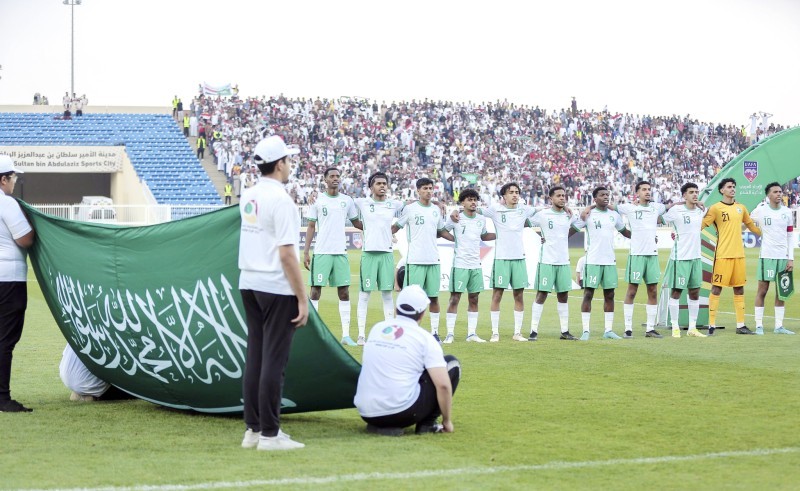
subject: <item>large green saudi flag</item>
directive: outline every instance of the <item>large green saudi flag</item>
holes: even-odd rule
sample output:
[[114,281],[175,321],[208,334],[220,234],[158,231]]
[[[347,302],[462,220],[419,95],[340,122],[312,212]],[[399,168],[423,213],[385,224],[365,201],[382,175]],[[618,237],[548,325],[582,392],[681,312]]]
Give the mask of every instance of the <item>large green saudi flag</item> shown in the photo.
[[[101,378],[138,397],[161,405],[207,412],[237,412],[242,410],[242,381],[246,351],[247,331],[238,284],[239,271],[237,267],[240,219],[236,206],[184,220],[144,227],[122,227],[74,222],[45,215],[25,206],[38,235],[29,257],[48,305],[62,333],[89,370]],[[301,412],[352,407],[360,366],[339,344],[312,309],[307,326],[297,331],[286,373],[283,412]]]
[[[721,196],[717,189],[718,183],[724,178],[733,178],[737,182],[736,201],[742,204],[751,212],[765,197],[764,186],[771,182],[777,182],[782,185],[800,176],[800,127],[795,127],[778,133],[751,146],[725,165],[719,173],[715,175],[700,195],[700,200],[708,207],[719,201]],[[708,321],[708,296],[710,292],[713,261],[716,244],[716,231],[713,226],[703,230],[702,249],[704,267],[703,276],[703,286],[701,290],[701,309],[698,318],[698,325],[706,325]],[[688,325],[688,314],[685,293],[681,300],[681,312],[679,322],[682,326]],[[665,278],[672,272],[671,260],[665,272]],[[662,291],[662,295],[668,295],[667,291]]]

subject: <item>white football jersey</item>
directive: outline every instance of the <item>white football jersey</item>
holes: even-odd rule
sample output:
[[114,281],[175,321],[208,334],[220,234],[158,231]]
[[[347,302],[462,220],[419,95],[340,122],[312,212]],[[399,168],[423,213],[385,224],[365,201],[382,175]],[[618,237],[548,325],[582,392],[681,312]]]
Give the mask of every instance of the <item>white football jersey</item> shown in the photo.
[[[345,229],[347,221],[358,218],[358,213],[353,200],[348,196],[340,193],[335,196],[330,196],[326,193],[322,193],[309,208],[307,220],[317,222],[316,231],[316,242],[314,248],[314,254],[346,254],[347,246]],[[312,240],[308,236],[305,240]]]
[[773,259],[793,259],[793,250],[790,246],[793,233],[793,226],[792,211],[785,206],[781,206],[777,209],[773,209],[769,204],[761,204],[751,213],[751,217],[758,225],[762,231],[762,238],[760,254],[760,258]]
[[674,227],[676,237],[671,253],[670,258],[674,260],[691,260],[701,258],[701,243],[702,221],[706,211],[696,207],[692,210],[688,209],[685,205],[675,205],[666,212],[663,216],[664,221]]
[[459,221],[457,224],[448,218],[444,228],[451,231],[455,239],[455,245],[453,267],[464,269],[481,269],[480,253],[481,235],[487,233],[486,226],[486,217],[476,213],[472,218],[468,217],[463,211],[459,215]]
[[480,208],[480,213],[492,220],[495,226],[496,239],[495,250],[495,259],[508,260],[517,260],[525,258],[523,239],[523,230],[528,220],[535,210],[527,206],[519,205],[515,208],[508,208],[498,203],[486,208]]
[[408,247],[407,264],[427,265],[434,264],[439,264],[439,256],[437,244],[438,231],[444,229],[445,223],[439,208],[433,204],[425,206],[418,201],[405,207],[397,224],[399,228],[406,228]]
[[359,218],[363,225],[364,242],[362,250],[368,252],[391,252],[393,249],[391,227],[395,219],[399,216],[404,204],[399,201],[388,199],[381,201],[376,201],[372,197],[355,199],[355,204],[359,214]]
[[664,214],[666,210],[664,204],[652,202],[645,206],[627,203],[616,206],[619,213],[627,217],[631,232],[630,255],[644,256],[657,255],[656,235],[658,224],[658,217]]
[[545,242],[542,246],[542,252],[540,256],[540,263],[551,265],[567,265],[570,263],[568,241],[569,233],[578,219],[574,214],[570,215],[563,211],[558,212],[550,208],[536,212],[530,220],[530,224],[541,229],[541,234],[544,238]]
[[614,247],[614,241],[615,235],[619,230],[623,230],[625,226],[620,214],[615,211],[608,209],[604,211],[596,209],[592,209],[585,222],[579,218],[575,222],[574,227],[579,230],[585,227],[585,231],[587,238],[587,244],[586,263],[590,265],[612,265],[616,264],[616,257]]

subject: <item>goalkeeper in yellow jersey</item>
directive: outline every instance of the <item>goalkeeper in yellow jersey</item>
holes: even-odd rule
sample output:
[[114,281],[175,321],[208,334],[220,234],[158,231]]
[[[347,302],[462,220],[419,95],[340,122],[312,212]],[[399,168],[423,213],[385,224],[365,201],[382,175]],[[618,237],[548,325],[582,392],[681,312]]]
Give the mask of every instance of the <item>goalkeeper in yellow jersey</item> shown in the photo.
[[709,336],[714,334],[716,319],[720,296],[723,287],[732,287],[734,294],[734,307],[737,325],[736,334],[756,334],[745,326],[744,319],[745,306],[744,297],[744,286],[746,282],[746,273],[744,247],[741,233],[743,224],[754,233],[760,236],[762,232],[751,218],[745,206],[735,202],[736,182],[734,178],[724,178],[718,185],[718,190],[722,196],[721,201],[709,207],[702,223],[703,228],[713,225],[716,227],[718,238],[713,269],[712,286],[709,302]]

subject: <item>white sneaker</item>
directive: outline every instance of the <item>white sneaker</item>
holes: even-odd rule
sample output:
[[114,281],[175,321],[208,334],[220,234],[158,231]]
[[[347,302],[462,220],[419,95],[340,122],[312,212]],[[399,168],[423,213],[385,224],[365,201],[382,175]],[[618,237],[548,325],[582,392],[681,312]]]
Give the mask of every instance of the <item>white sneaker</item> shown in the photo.
[[262,451],[269,451],[290,450],[304,448],[304,444],[293,440],[287,435],[279,431],[278,435],[274,437],[267,437],[261,436],[258,441],[257,450]]
[[258,445],[260,436],[260,432],[255,432],[248,428],[245,433],[242,442],[241,447],[247,449],[254,448]]
[[466,342],[470,342],[485,343],[486,341],[478,336],[477,334],[472,334],[466,338]]
[[[248,428],[245,433],[242,443],[242,448],[254,448],[258,445],[260,437],[261,437],[260,432],[256,432]],[[290,436],[279,429],[278,437],[290,438]]]
[[489,342],[499,342],[500,340],[499,333],[493,333],[490,338]]
[[448,334],[445,339],[444,338],[443,344],[452,344],[454,341],[454,335],[452,334]]
[[357,339],[356,345],[363,346],[365,345],[365,337],[363,336],[359,336]]
[[512,338],[512,340],[520,342],[527,342],[528,340],[527,338],[523,336],[519,333],[515,333]]

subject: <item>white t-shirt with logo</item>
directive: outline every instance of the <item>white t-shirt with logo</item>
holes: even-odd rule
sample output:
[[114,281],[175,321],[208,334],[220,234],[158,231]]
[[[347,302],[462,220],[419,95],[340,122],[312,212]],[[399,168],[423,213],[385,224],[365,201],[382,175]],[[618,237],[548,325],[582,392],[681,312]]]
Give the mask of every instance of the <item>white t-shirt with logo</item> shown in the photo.
[[793,251],[790,247],[793,228],[792,211],[785,206],[781,206],[777,210],[772,208],[769,204],[761,204],[750,215],[762,230],[762,238],[760,254],[760,258],[773,259],[793,259]]
[[619,213],[627,217],[631,232],[630,255],[637,256],[650,256],[658,254],[656,239],[656,235],[658,224],[658,217],[664,214],[666,210],[664,204],[651,202],[647,205],[636,205],[629,203],[617,205],[617,209]]
[[407,264],[418,265],[426,265],[439,264],[440,259],[438,251],[437,240],[438,231],[443,230],[445,225],[440,209],[434,205],[424,206],[418,201],[405,207],[396,225],[400,228],[406,228],[408,247]]
[[241,220],[241,228],[238,265],[241,270],[239,288],[245,290],[251,290],[283,295],[295,295],[284,272],[279,253],[279,247],[285,245],[293,245],[299,261],[300,214],[297,207],[280,182],[274,179],[261,177],[256,185],[244,191],[239,204]]
[[476,213],[473,217],[469,217],[463,211],[459,213],[459,222],[455,223],[449,217],[445,225],[445,229],[451,231],[455,239],[455,245],[453,266],[462,269],[481,269],[481,264],[480,253],[481,235],[487,233],[486,226],[486,218]]
[[363,225],[364,242],[362,250],[368,252],[391,252],[393,249],[391,227],[394,219],[398,217],[404,206],[402,202],[394,200],[376,201],[372,197],[355,199],[355,205],[359,214],[359,218]]
[[542,252],[540,256],[540,263],[550,265],[567,265],[570,263],[568,243],[569,232],[578,219],[575,215],[570,215],[563,211],[558,212],[550,208],[536,212],[530,219],[531,226],[540,227],[541,233],[546,242],[542,245]]
[[586,263],[590,265],[612,265],[616,264],[616,257],[614,247],[614,240],[616,232],[626,228],[620,214],[615,211],[607,209],[604,212],[596,208],[591,210],[585,221],[578,218],[573,226],[579,230],[585,228],[585,232],[587,236],[587,244]]
[[[348,220],[357,219],[358,213],[355,204],[351,197],[340,193],[333,197],[324,192],[317,199],[314,204],[310,205],[307,216],[309,221],[317,222],[316,231],[316,241],[313,249],[315,254],[346,254],[347,250],[346,225]],[[310,236],[305,240],[312,240]]]
[[519,204],[516,208],[509,208],[498,203],[486,208],[480,208],[480,213],[492,220],[495,226],[496,239],[495,250],[495,259],[506,260],[517,260],[525,258],[523,238],[523,231],[528,219],[536,212],[533,208]]
[[422,328],[413,320],[399,315],[394,319],[377,323],[369,332],[363,352],[361,372],[358,381],[354,403],[362,417],[377,417],[395,414],[409,408],[418,398],[420,391],[419,379],[425,370],[447,366],[441,347],[431,334]]
[[26,250],[18,246],[15,240],[19,239],[33,230],[16,200],[0,191],[0,282],[22,282],[27,281],[27,254]]
[[674,260],[692,260],[701,258],[701,244],[702,222],[705,212],[698,207],[691,210],[684,205],[675,205],[666,212],[663,216],[664,221],[674,227],[676,236],[674,245],[671,253],[670,258]]

